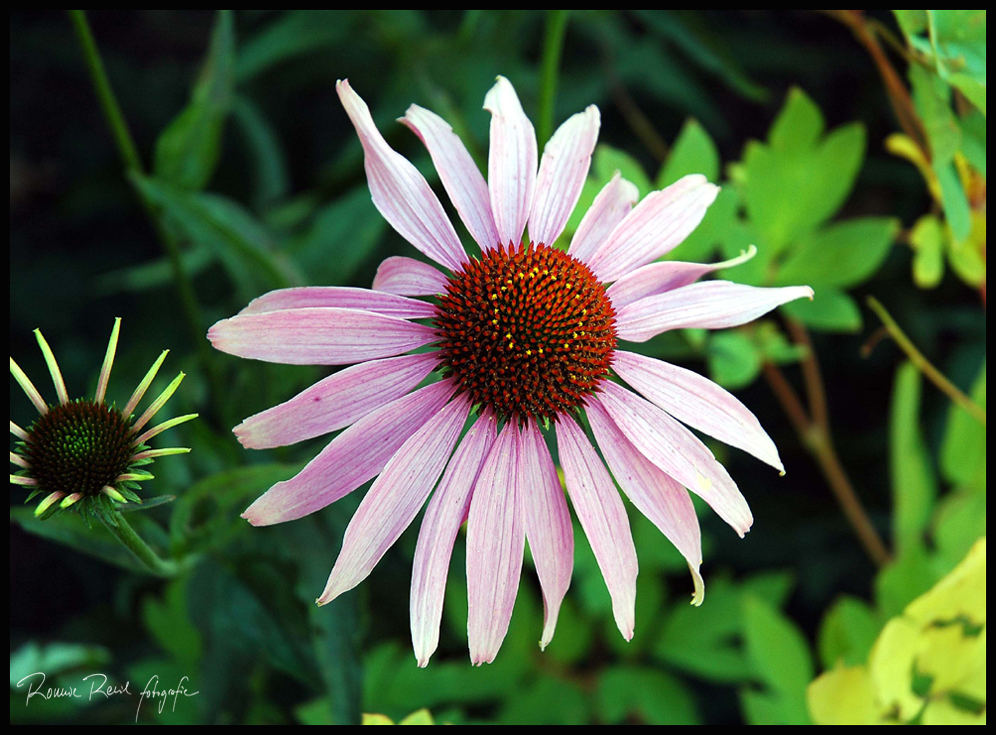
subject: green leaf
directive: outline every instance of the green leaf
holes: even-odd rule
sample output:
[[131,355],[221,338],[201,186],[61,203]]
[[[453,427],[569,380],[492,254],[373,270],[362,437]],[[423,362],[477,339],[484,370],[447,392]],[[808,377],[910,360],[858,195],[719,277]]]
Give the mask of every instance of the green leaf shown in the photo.
[[794,90],[772,129],[769,146],[755,141],[748,143],[740,173],[743,197],[750,220],[769,249],[780,252],[801,236],[813,230],[837,211],[850,193],[864,156],[865,134],[862,125],[854,123],[836,128],[821,140],[822,118],[803,92]]
[[956,241],[963,241],[968,238],[971,230],[971,210],[963,187],[954,163],[941,164],[935,161],[933,165],[941,191],[942,204],[946,218]]
[[578,685],[572,682],[543,676],[529,686],[521,687],[507,698],[498,713],[497,723],[504,724],[556,725],[589,721],[590,700],[580,689]]
[[799,87],[793,87],[790,91],[785,104],[769,131],[768,143],[772,149],[789,153],[803,153],[816,146],[818,140],[824,129],[823,115],[813,101]]
[[654,188],[640,163],[632,156],[624,151],[605,144],[599,144],[596,148],[593,158],[593,170],[595,180],[603,185],[611,179],[615,172],[619,171],[622,177],[636,185],[641,199]]
[[856,332],[861,329],[862,317],[858,306],[850,296],[834,288],[824,287],[815,290],[814,300],[798,300],[781,306],[783,312],[817,330],[832,332]]
[[312,53],[323,48],[333,48],[347,40],[354,31],[358,14],[327,10],[293,10],[284,13],[258,33],[243,44],[238,57],[237,74],[239,82],[244,82],[277,65],[302,55]]
[[873,644],[882,626],[880,620],[866,602],[850,596],[844,596],[835,601],[822,620],[818,636],[818,648],[821,662],[825,668],[830,669],[842,663],[846,665],[855,665],[865,662]]
[[920,9],[914,10],[892,10],[902,31],[906,36],[915,36],[926,31],[927,27],[927,11]]
[[675,182],[685,175],[698,173],[703,175],[710,181],[718,180],[720,163],[718,150],[706,131],[695,119],[688,119],[682,128],[668,156],[657,177],[656,188],[663,188]]
[[877,607],[881,615],[885,618],[893,617],[902,612],[906,605],[930,588],[936,580],[937,576],[928,555],[921,545],[909,549],[902,555],[897,557],[880,571],[875,580],[875,598]]
[[187,578],[182,578],[171,581],[165,588],[162,601],[151,595],[143,599],[141,611],[142,619],[147,631],[160,647],[178,661],[192,666],[198,664],[202,650],[202,641],[199,633],[188,618],[187,591]]
[[234,121],[242,131],[249,152],[252,156],[255,164],[254,191],[253,199],[256,209],[261,209],[286,195],[290,186],[290,178],[279,138],[258,106],[247,97],[239,95],[235,99],[232,109]]
[[831,225],[816,232],[803,236],[792,250],[779,270],[776,282],[780,284],[807,284],[817,289],[821,286],[848,288],[859,284],[871,277],[886,258],[899,231],[899,222],[893,218],[879,217],[862,217]]
[[[940,452],[940,467],[944,478],[957,486],[971,489],[984,494],[986,487],[986,428],[959,406],[952,403],[948,409],[948,418]],[[969,393],[969,397],[985,410],[986,404],[986,364],[984,361]]]
[[[59,543],[118,567],[142,574],[149,574],[149,569],[127,549],[114,539],[104,528],[97,525],[90,528],[76,512],[62,512],[43,520],[35,518],[32,507],[11,507],[10,512],[10,520],[16,523],[27,532],[45,539]],[[142,529],[135,528],[141,534]]]
[[367,185],[355,188],[332,202],[318,209],[306,230],[288,242],[287,248],[300,268],[308,273],[310,282],[333,284],[348,283],[359,267],[374,254],[377,245],[386,227],[386,221],[380,216],[371,216],[373,210]]
[[157,140],[155,151],[154,171],[156,176],[180,188],[199,190],[209,182],[220,156],[223,127],[231,105],[234,85],[235,42],[232,11],[219,11],[212,35],[207,57],[187,107],[170,123]]
[[964,491],[950,494],[943,499],[938,508],[933,533],[939,559],[944,568],[951,568],[967,554],[975,539],[986,535],[987,521],[987,505],[985,492]]
[[165,182],[132,174],[131,179],[143,197],[162,210],[166,221],[183,232],[186,238],[197,244],[211,248],[224,265],[246,301],[260,293],[279,287],[285,287],[301,280],[277,254],[270,234],[253,216],[232,200],[214,194],[190,192],[179,189]]
[[219,472],[200,480],[178,496],[170,520],[170,533],[173,545],[180,549],[194,551],[205,551],[224,547],[237,534],[247,529],[245,522],[239,517],[250,501],[277,482],[288,479],[300,469],[300,465],[280,464],[273,463],[245,466]]
[[935,61],[938,72],[963,92],[967,98],[985,114],[985,91],[987,71],[986,55],[987,39],[986,10],[945,9],[927,11],[931,42],[935,53]]
[[661,725],[689,725],[700,724],[700,718],[696,710],[694,697],[676,677],[661,671],[638,667],[614,667],[606,669],[599,679],[595,696],[600,719],[609,724],[635,723]]
[[759,374],[763,360],[757,346],[744,332],[732,330],[713,334],[708,342],[707,359],[710,375],[714,381],[728,388],[738,388],[750,384]]
[[661,624],[661,632],[654,646],[654,653],[660,659],[693,675],[718,682],[738,682],[747,679],[751,670],[744,653],[734,639],[741,631],[741,617],[739,613],[741,602],[740,590],[728,580],[721,577],[710,579],[707,591],[707,603],[699,607],[676,605],[667,612]]
[[744,633],[747,652],[754,670],[767,686],[771,694],[763,700],[748,696],[752,724],[804,724],[809,721],[805,703],[805,690],[814,673],[812,660],[806,640],[796,626],[773,606],[758,597],[747,595],[744,600]]
[[897,371],[893,390],[889,431],[890,470],[893,496],[893,530],[894,544],[899,554],[924,543],[924,533],[932,511],[937,492],[935,475],[921,431],[920,409],[921,379],[917,369],[911,362],[904,362]]
[[19,688],[23,689],[26,685],[17,686],[19,681],[36,672],[43,672],[48,676],[55,676],[76,669],[93,669],[104,666],[111,662],[111,653],[106,647],[64,642],[52,642],[41,646],[36,641],[30,641],[10,653],[10,686],[12,690]]
[[944,248],[946,237],[945,231],[940,220],[933,215],[924,215],[914,225],[910,234],[910,242],[914,250],[913,267],[913,275],[915,283],[922,288],[934,288],[939,284],[943,276],[944,268]]

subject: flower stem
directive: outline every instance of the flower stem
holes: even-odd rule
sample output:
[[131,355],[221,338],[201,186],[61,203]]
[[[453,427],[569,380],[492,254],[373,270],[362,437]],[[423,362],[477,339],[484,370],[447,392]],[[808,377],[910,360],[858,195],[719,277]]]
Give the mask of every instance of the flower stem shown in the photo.
[[130,551],[137,559],[143,563],[152,574],[162,577],[175,577],[179,572],[181,567],[174,560],[164,560],[158,556],[152,548],[138,535],[120,512],[115,511],[113,515],[113,521],[102,518],[106,527],[117,540]]
[[867,300],[869,306],[880,318],[889,334],[906,354],[914,365],[932,382],[954,402],[961,407],[984,426],[986,426],[986,411],[960,390],[935,367],[927,359],[915,346],[879,301],[870,295]]
[[[218,415],[221,420],[227,420],[219,396],[223,395],[223,382],[210,346],[205,338],[206,326],[192,283],[183,265],[178,241],[164,226],[158,212],[146,198],[140,194],[140,201],[155,229],[168,257],[193,342],[210,381]],[[84,11],[80,10],[70,10],[69,15],[77,35],[98,100],[111,131],[127,173],[134,176],[144,176],[144,168],[139,154],[111,85]]]
[[818,363],[808,333],[801,324],[789,320],[788,326],[796,342],[807,346],[807,355],[801,364],[810,408],[809,415],[800,399],[778,367],[772,363],[765,363],[763,370],[768,382],[806,448],[814,457],[844,514],[867,554],[878,567],[890,562],[890,554],[864,508],[837,454],[830,431],[826,395]]
[[550,10],[547,15],[541,66],[541,79],[538,127],[538,137],[541,147],[548,141],[553,132],[554,107],[559,66],[568,17],[568,10]]

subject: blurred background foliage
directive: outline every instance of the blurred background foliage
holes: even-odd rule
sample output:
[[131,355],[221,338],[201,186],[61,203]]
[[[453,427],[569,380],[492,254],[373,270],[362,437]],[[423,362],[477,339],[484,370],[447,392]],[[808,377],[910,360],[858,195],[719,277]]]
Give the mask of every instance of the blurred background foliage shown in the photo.
[[[950,722],[985,721],[985,545],[985,463],[986,23],[984,11],[814,12],[524,11],[102,11],[89,14],[93,48],[82,16],[18,10],[10,15],[10,352],[39,383],[46,370],[30,333],[40,326],[60,360],[72,394],[92,390],[113,317],[125,318],[112,387],[134,385],[162,347],[188,377],[169,410],[203,417],[173,431],[192,454],[159,461],[150,491],[176,500],[128,517],[164,555],[187,561],[184,573],[166,581],[145,575],[126,551],[70,513],[36,523],[15,487],[11,494],[10,590],[12,722],[130,722],[137,698],[26,700],[21,676],[44,670],[50,686],[73,685],[96,670],[138,691],[155,674],[167,686],[187,675],[189,692],[172,708],[142,707],[138,721],[308,723],[369,721],[543,723],[792,723],[853,721]],[[743,542],[710,513],[702,513],[707,596],[701,609],[687,605],[691,586],[681,558],[640,514],[630,514],[640,559],[636,636],[625,644],[612,627],[608,596],[587,543],[579,540],[574,577],[553,643],[540,654],[541,602],[533,575],[525,574],[508,637],[494,665],[471,669],[466,653],[466,597],[461,540],[453,558],[440,649],[426,670],[417,670],[410,648],[407,599],[415,534],[407,532],[363,586],[322,609],[313,606],[362,490],[309,518],[255,530],[238,517],[251,500],[313,456],[321,442],[264,452],[243,451],[229,431],[242,418],[286,399],[324,374],[316,368],[264,365],[211,352],[205,329],[266,290],[295,284],[368,286],[380,259],[415,252],[387,227],[370,203],[359,144],[334,95],[334,80],[348,77],[390,142],[436,182],[429,159],[415,137],[394,121],[414,101],[449,120],[479,162],[487,161],[487,118],[480,103],[499,72],[513,81],[543,141],[565,117],[593,102],[602,110],[601,140],[576,216],[617,169],[644,194],[695,171],[724,186],[700,228],[669,257],[700,261],[733,259],[755,244],[758,255],[721,277],[757,285],[812,284],[817,297],[735,331],[665,333],[640,349],[700,370],[738,393],[776,440],[788,473],[783,479],[723,446],[712,445],[752,504],[756,525]],[[92,82],[98,53],[123,119],[109,126]],[[12,382],[11,418],[27,426],[33,410]]]

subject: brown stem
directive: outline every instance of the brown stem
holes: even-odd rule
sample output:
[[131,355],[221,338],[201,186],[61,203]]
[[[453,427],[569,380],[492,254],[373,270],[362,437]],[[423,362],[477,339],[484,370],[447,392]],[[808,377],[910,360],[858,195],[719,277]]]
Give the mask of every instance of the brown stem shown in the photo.
[[915,141],[919,148],[925,152],[929,152],[925,134],[909,93],[900,76],[893,67],[861,11],[857,10],[836,10],[827,13],[849,27],[857,39],[866,49],[872,58],[881,76],[897,119],[904,132]]
[[[847,519],[867,554],[877,566],[884,566],[890,559],[890,555],[883,541],[869,519],[837,455],[828,429],[808,417],[799,398],[778,367],[771,363],[766,363],[763,369],[765,377],[808,451],[813,455]],[[819,380],[819,372],[813,352],[805,359],[814,365],[803,370]],[[825,393],[822,389],[822,383],[815,387],[810,387],[807,379],[807,390],[818,393],[825,404]]]

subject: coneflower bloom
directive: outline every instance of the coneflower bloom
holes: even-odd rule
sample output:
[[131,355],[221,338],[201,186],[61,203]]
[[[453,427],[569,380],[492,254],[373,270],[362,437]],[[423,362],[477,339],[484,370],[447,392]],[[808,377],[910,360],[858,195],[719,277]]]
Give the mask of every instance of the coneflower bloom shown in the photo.
[[172,418],[150,428],[145,428],[177,389],[184,377],[182,371],[138,417],[134,414],[167,355],[168,349],[161,353],[122,409],[107,404],[105,396],[116,351],[121,321],[119,317],[114,323],[93,398],[70,399],[61,371],[51,349],[39,330],[34,332],[54,384],[57,402],[49,405],[14,359],[10,357],[10,372],[40,415],[26,430],[10,420],[10,432],[17,439],[15,450],[10,452],[10,463],[20,469],[10,476],[10,482],[30,489],[29,500],[39,495],[44,496],[35,508],[35,515],[44,518],[72,506],[88,517],[105,520],[120,504],[142,501],[136,493],[140,482],[154,477],[140,467],[150,465],[156,457],[189,452],[189,447],[150,449],[147,441],[168,429],[196,417],[192,414]]
[[437,647],[446,576],[457,532],[467,522],[468,635],[471,661],[492,662],[507,632],[528,539],[546,610],[540,645],[549,643],[573,567],[573,535],[568,506],[547,441],[554,439],[568,495],[608,587],[616,623],[626,640],[633,636],[637,559],[626,510],[614,483],[683,553],[695,578],[695,603],[702,601],[700,530],[687,489],[699,495],[742,536],[753,522],[748,506],[729,475],[685,423],[782,469],[776,449],[753,415],[727,391],[689,370],[619,348],[620,341],[641,342],[670,329],[731,327],[750,321],[787,301],[813,295],[809,287],[761,288],[698,278],[733,263],[708,265],[657,261],[695,229],[719,190],[702,176],[691,175],[637,203],[637,189],[617,175],[600,191],[565,250],[555,247],[583,187],[600,124],[594,105],[566,120],[547,144],[538,162],[535,134],[509,81],[499,76],[483,105],[492,114],[487,181],[450,127],[436,114],[413,104],[401,120],[424,142],[450,200],[481,252],[467,253],[438,199],[416,167],[386,144],[362,99],[342,80],[337,92],[362,144],[373,203],[393,228],[435,264],[394,256],[381,263],[371,290],[340,287],[293,288],[270,292],[209,330],[214,347],[237,356],[287,364],[354,365],[326,378],[285,403],[248,418],[234,432],[247,448],[275,447],[343,429],[297,476],[273,486],[243,513],[254,526],[294,520],[324,507],[376,477],[345,532],[343,544],[318,603],[324,605],[361,582],[427,503],[415,553],[409,605],[415,658],[423,667]]

